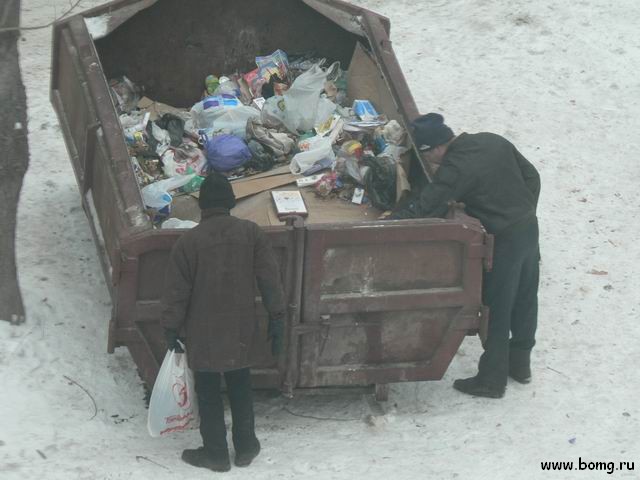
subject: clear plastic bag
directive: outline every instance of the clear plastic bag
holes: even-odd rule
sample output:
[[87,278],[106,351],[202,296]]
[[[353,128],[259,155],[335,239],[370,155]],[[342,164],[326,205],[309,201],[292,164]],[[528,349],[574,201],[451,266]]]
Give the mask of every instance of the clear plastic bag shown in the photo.
[[153,437],[163,436],[170,433],[197,428],[199,424],[199,412],[197,399],[195,391],[195,382],[193,373],[188,366],[186,353],[179,353],[169,350],[166,354],[160,369],[153,388],[148,411],[148,432]]
[[308,131],[312,129],[316,122],[320,95],[324,88],[325,82],[328,76],[334,69],[339,67],[339,63],[335,62],[326,70],[321,67],[322,62],[315,65],[296,79],[288,90],[283,95],[285,101],[284,122],[285,126],[293,133],[297,133],[298,130],[304,131]]
[[242,105],[237,98],[226,96],[223,101],[218,101],[218,97],[208,97],[215,100],[199,102],[193,106],[191,111],[193,120],[193,126],[195,129],[204,130],[208,135],[212,135],[217,132],[222,132],[245,138],[247,121],[251,118],[258,118],[262,113],[254,107]]
[[317,109],[316,116],[314,123],[314,128],[325,123],[330,119],[331,119],[337,107],[335,103],[324,96],[320,98]]
[[283,97],[275,95],[266,100],[261,111],[261,121],[264,126],[268,128],[278,128],[284,124],[286,107]]
[[142,188],[141,192],[144,203],[147,207],[155,209],[161,209],[170,205],[172,201],[172,197],[169,191],[177,189],[189,183],[195,176],[195,174],[190,174],[188,175],[179,175],[150,184]]

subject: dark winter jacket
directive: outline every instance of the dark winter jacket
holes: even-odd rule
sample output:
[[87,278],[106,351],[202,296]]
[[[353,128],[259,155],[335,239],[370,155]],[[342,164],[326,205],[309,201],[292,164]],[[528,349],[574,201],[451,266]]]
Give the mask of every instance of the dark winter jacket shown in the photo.
[[468,214],[479,219],[490,234],[497,234],[503,232],[510,227],[535,218],[538,199],[540,191],[540,177],[534,166],[508,141],[499,135],[488,133],[468,134],[462,133],[452,142],[432,182],[423,189],[419,195],[398,206],[390,218],[394,219],[424,217],[442,217],[447,213],[449,201],[464,202]]
[[250,366],[249,355],[256,330],[255,294],[254,287],[256,280],[263,302],[271,318],[280,318],[284,316],[285,306],[279,269],[266,234],[255,223],[230,216],[228,210],[218,208],[203,211],[201,223],[180,237],[172,249],[166,274],[162,321],[163,327],[178,330],[184,327],[189,365],[193,370],[214,371],[218,372],[243,368]]

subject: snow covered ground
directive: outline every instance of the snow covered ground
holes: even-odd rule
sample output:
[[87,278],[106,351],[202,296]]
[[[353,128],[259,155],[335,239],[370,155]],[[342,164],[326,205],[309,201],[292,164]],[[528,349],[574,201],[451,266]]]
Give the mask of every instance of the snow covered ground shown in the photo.
[[[640,122],[640,3],[636,0],[588,0],[569,2],[557,0],[358,0],[359,4],[390,16],[395,50],[421,111],[441,111],[454,131],[490,131],[507,136],[539,168],[543,186],[539,210],[542,250],[539,341],[533,360],[534,383],[526,387],[510,382],[506,397],[499,401],[469,398],[451,389],[453,379],[474,374],[480,350],[477,338],[467,339],[442,382],[394,384],[384,416],[371,425],[364,420],[370,409],[360,397],[298,397],[287,406],[291,411],[344,421],[305,419],[286,412],[283,399],[260,397],[257,402],[257,427],[264,451],[248,470],[232,469],[227,478],[383,479],[606,478],[607,472],[541,472],[541,461],[635,461],[635,472],[615,471],[612,478],[640,478],[640,372],[639,276],[632,273],[640,260],[639,234]],[[144,392],[127,351],[105,353],[110,300],[57,121],[49,101],[50,30],[26,31],[21,47],[21,62],[28,95],[31,159],[19,209],[18,264],[29,323],[16,328],[0,321],[0,472],[1,479],[140,479],[211,478],[212,473],[191,468],[180,461],[180,450],[199,445],[199,435],[193,432],[168,439],[152,439],[147,435]],[[68,0],[23,0],[23,25],[44,24],[68,7]],[[83,0],[83,9],[97,4],[98,0]],[[87,389],[95,399],[96,413],[92,401],[77,384]]]

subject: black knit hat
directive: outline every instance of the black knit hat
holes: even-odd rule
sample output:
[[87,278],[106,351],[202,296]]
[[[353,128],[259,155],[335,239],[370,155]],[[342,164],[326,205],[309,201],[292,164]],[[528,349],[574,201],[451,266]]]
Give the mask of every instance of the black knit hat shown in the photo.
[[201,210],[213,208],[223,208],[232,209],[236,204],[236,200],[231,185],[225,176],[217,172],[213,172],[207,176],[201,185],[199,197],[199,206]]
[[437,113],[428,113],[417,118],[411,122],[411,126],[414,139],[419,150],[429,150],[443,144],[448,142],[454,136],[453,132],[444,122],[444,117]]

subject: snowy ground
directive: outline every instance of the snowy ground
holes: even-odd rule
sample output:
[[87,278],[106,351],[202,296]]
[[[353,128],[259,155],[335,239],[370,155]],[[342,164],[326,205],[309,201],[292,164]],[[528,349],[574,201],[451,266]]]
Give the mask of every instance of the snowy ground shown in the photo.
[[[347,421],[322,421],[293,416],[283,409],[283,399],[259,398],[257,424],[264,451],[249,470],[232,469],[227,478],[401,479],[606,478],[606,472],[541,472],[541,460],[635,461],[635,472],[614,472],[612,477],[640,478],[640,372],[639,281],[632,268],[640,261],[638,192],[640,132],[640,3],[635,0],[538,1],[510,0],[359,0],[361,4],[391,17],[394,47],[421,111],[440,111],[456,131],[490,131],[508,136],[541,171],[543,188],[539,210],[542,238],[539,342],[533,359],[534,383],[525,387],[510,382],[506,397],[500,401],[469,398],[451,389],[452,379],[473,374],[480,351],[477,338],[468,338],[442,382],[393,385],[385,415],[373,427],[362,420],[370,411],[360,397],[296,398],[288,409],[320,417],[337,417]],[[127,352],[105,353],[110,301],[57,121],[48,98],[50,55],[50,30],[26,31],[21,47],[21,63],[28,94],[31,160],[19,208],[18,263],[29,323],[18,328],[0,323],[0,377],[5,392],[0,397],[0,479],[140,479],[211,478],[210,472],[197,470],[180,462],[179,452],[200,440],[195,432],[168,439],[150,439],[145,428],[144,392]],[[23,24],[43,24],[68,7],[68,0],[23,0]],[[97,415],[89,397],[68,378],[79,383],[95,397]],[[82,7],[97,5],[97,0],[83,0]]]

